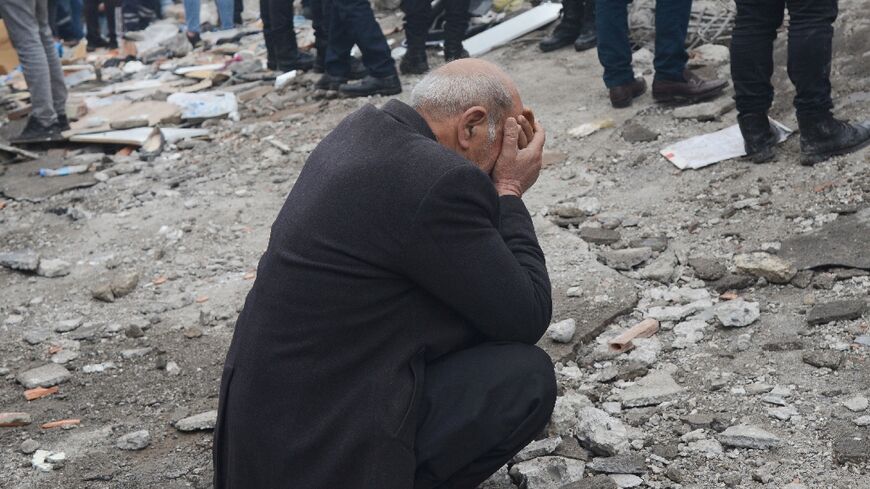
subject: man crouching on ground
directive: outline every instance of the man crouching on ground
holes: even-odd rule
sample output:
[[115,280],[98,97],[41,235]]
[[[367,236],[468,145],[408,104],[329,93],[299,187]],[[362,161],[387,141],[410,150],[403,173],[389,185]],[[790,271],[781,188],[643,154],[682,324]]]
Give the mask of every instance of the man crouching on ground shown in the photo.
[[557,390],[550,358],[534,345],[549,324],[552,309],[550,282],[530,217],[520,197],[536,180],[541,167],[544,130],[524,109],[516,86],[501,69],[485,61],[468,59],[452,62],[424,78],[412,93],[412,107],[393,99],[380,110],[368,104],[348,117],[314,149],[272,227],[269,245],[260,262],[256,280],[238,320],[224,368],[214,446],[215,489],[473,489],[537,436],[550,418]]

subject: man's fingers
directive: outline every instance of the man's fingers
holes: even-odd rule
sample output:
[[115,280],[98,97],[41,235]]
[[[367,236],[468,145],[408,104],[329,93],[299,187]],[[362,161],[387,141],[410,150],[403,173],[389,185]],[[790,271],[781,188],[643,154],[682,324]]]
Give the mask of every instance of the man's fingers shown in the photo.
[[511,161],[515,159],[518,151],[518,140],[519,126],[514,118],[508,118],[505,123],[503,133],[504,131],[503,143],[499,159],[506,159],[507,161]]
[[530,141],[525,132],[523,131],[519,131],[518,134],[518,148],[521,150],[528,146],[529,141]]
[[[533,127],[528,118],[527,119],[524,115],[520,115],[517,120],[522,130],[520,134],[520,148],[524,148],[529,142],[531,142],[534,136],[534,131]],[[527,144],[523,144],[523,140],[524,138]]]
[[541,124],[535,121],[535,131],[534,136],[529,143],[529,147],[533,148],[537,151],[542,151],[546,138],[545,130]]

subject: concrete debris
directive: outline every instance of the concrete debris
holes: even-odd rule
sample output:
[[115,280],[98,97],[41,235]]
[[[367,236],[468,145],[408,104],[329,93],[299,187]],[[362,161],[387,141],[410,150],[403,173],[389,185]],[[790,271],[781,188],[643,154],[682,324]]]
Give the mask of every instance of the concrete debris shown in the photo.
[[674,109],[673,116],[678,119],[695,119],[699,121],[712,121],[716,120],[721,116],[731,111],[736,107],[734,101],[730,98],[717,101],[700,103],[681,107]]
[[841,352],[830,350],[817,350],[805,352],[802,357],[803,362],[818,368],[827,368],[832,370],[836,370],[840,368],[845,360],[845,355]]
[[63,260],[57,259],[41,259],[36,270],[37,275],[39,275],[48,278],[62,277],[70,274],[71,270],[71,264]]
[[587,465],[587,469],[594,472],[613,474],[643,474],[647,472],[645,458],[643,455],[636,453],[628,453],[607,457],[599,457],[595,458]]
[[740,299],[736,299],[718,304],[714,309],[715,316],[723,326],[730,327],[745,327],[750,325],[759,319],[760,315],[760,311],[759,304],[755,302],[750,302]]
[[511,476],[517,484],[528,489],[544,489],[557,488],[582,479],[585,468],[585,462],[556,456],[546,456],[515,464],[510,470]]
[[758,427],[749,425],[738,425],[736,426],[731,426],[718,436],[719,440],[723,445],[739,448],[747,448],[763,450],[780,447],[784,444],[780,438]]
[[789,283],[796,274],[797,270],[794,265],[774,255],[762,252],[757,252],[753,253],[736,255],[734,259],[736,267],[743,272],[764,278],[771,283],[782,284]]
[[643,479],[635,475],[629,474],[613,474],[609,476],[616,482],[617,486],[624,489],[638,487],[643,484]]
[[16,380],[26,388],[30,389],[37,387],[51,387],[63,383],[70,379],[71,374],[67,369],[60,365],[52,363],[19,373]]
[[624,390],[619,397],[624,407],[639,407],[657,405],[671,399],[684,390],[684,388],[678,385],[668,373],[660,371],[656,371],[649,374]]
[[862,395],[858,395],[850,398],[844,401],[843,404],[846,408],[853,412],[861,412],[867,410],[870,405],[870,401],[868,401],[868,398]]
[[17,412],[0,412],[0,427],[16,427],[28,425],[32,422],[31,416],[29,413]]
[[562,443],[563,439],[559,436],[556,436],[534,441],[521,450],[520,452],[511,459],[511,463],[515,464],[536,458],[553,454],[559,447]]
[[866,309],[866,303],[862,300],[858,299],[856,300],[849,300],[837,301],[816,305],[807,313],[807,322],[812,325],[820,325],[835,321],[841,321],[854,320],[860,318]]
[[626,452],[629,448],[629,432],[627,428],[622,422],[603,411],[593,407],[585,407],[578,410],[578,418],[573,430],[575,435],[583,446],[595,454],[610,456]]
[[175,428],[180,431],[185,432],[213,430],[215,426],[217,418],[217,410],[212,410],[178,420],[174,424]]
[[116,442],[116,447],[122,450],[135,451],[145,449],[151,442],[151,436],[148,430],[141,430],[133,432],[120,436]]
[[0,266],[15,270],[32,272],[37,270],[40,260],[40,255],[32,250],[23,250],[25,251],[4,252],[0,252]]
[[54,452],[46,450],[36,450],[32,457],[31,466],[41,472],[50,472],[55,469],[63,467],[63,466],[66,461],[66,456],[64,452]]
[[576,329],[576,321],[570,318],[556,323],[549,326],[546,332],[547,337],[548,337],[555,342],[560,343],[570,343],[574,336]]

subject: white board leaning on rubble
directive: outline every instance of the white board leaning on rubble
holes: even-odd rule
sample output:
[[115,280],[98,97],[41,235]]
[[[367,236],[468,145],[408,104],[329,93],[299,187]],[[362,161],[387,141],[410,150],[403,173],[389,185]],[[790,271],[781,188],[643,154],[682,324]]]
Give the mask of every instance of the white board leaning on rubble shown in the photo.
[[[737,124],[712,133],[693,137],[673,144],[661,150],[662,155],[680,169],[697,169],[729,159],[745,156],[744,141]],[[773,127],[778,131],[778,143],[785,141],[793,131],[778,121],[771,119]]]
[[542,27],[558,19],[562,7],[561,3],[552,3],[548,2],[540,5],[465,40],[463,44],[471,57],[477,57],[537,29]]

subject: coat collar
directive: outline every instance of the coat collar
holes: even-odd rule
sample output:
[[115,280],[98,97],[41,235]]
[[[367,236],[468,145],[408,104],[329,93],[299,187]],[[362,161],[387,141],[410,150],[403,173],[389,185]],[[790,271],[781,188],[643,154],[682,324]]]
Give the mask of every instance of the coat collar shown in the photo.
[[432,140],[437,139],[425,120],[417,111],[408,105],[398,100],[394,99],[388,102],[383,106],[382,110],[387,113],[400,122],[408,126],[416,132]]

